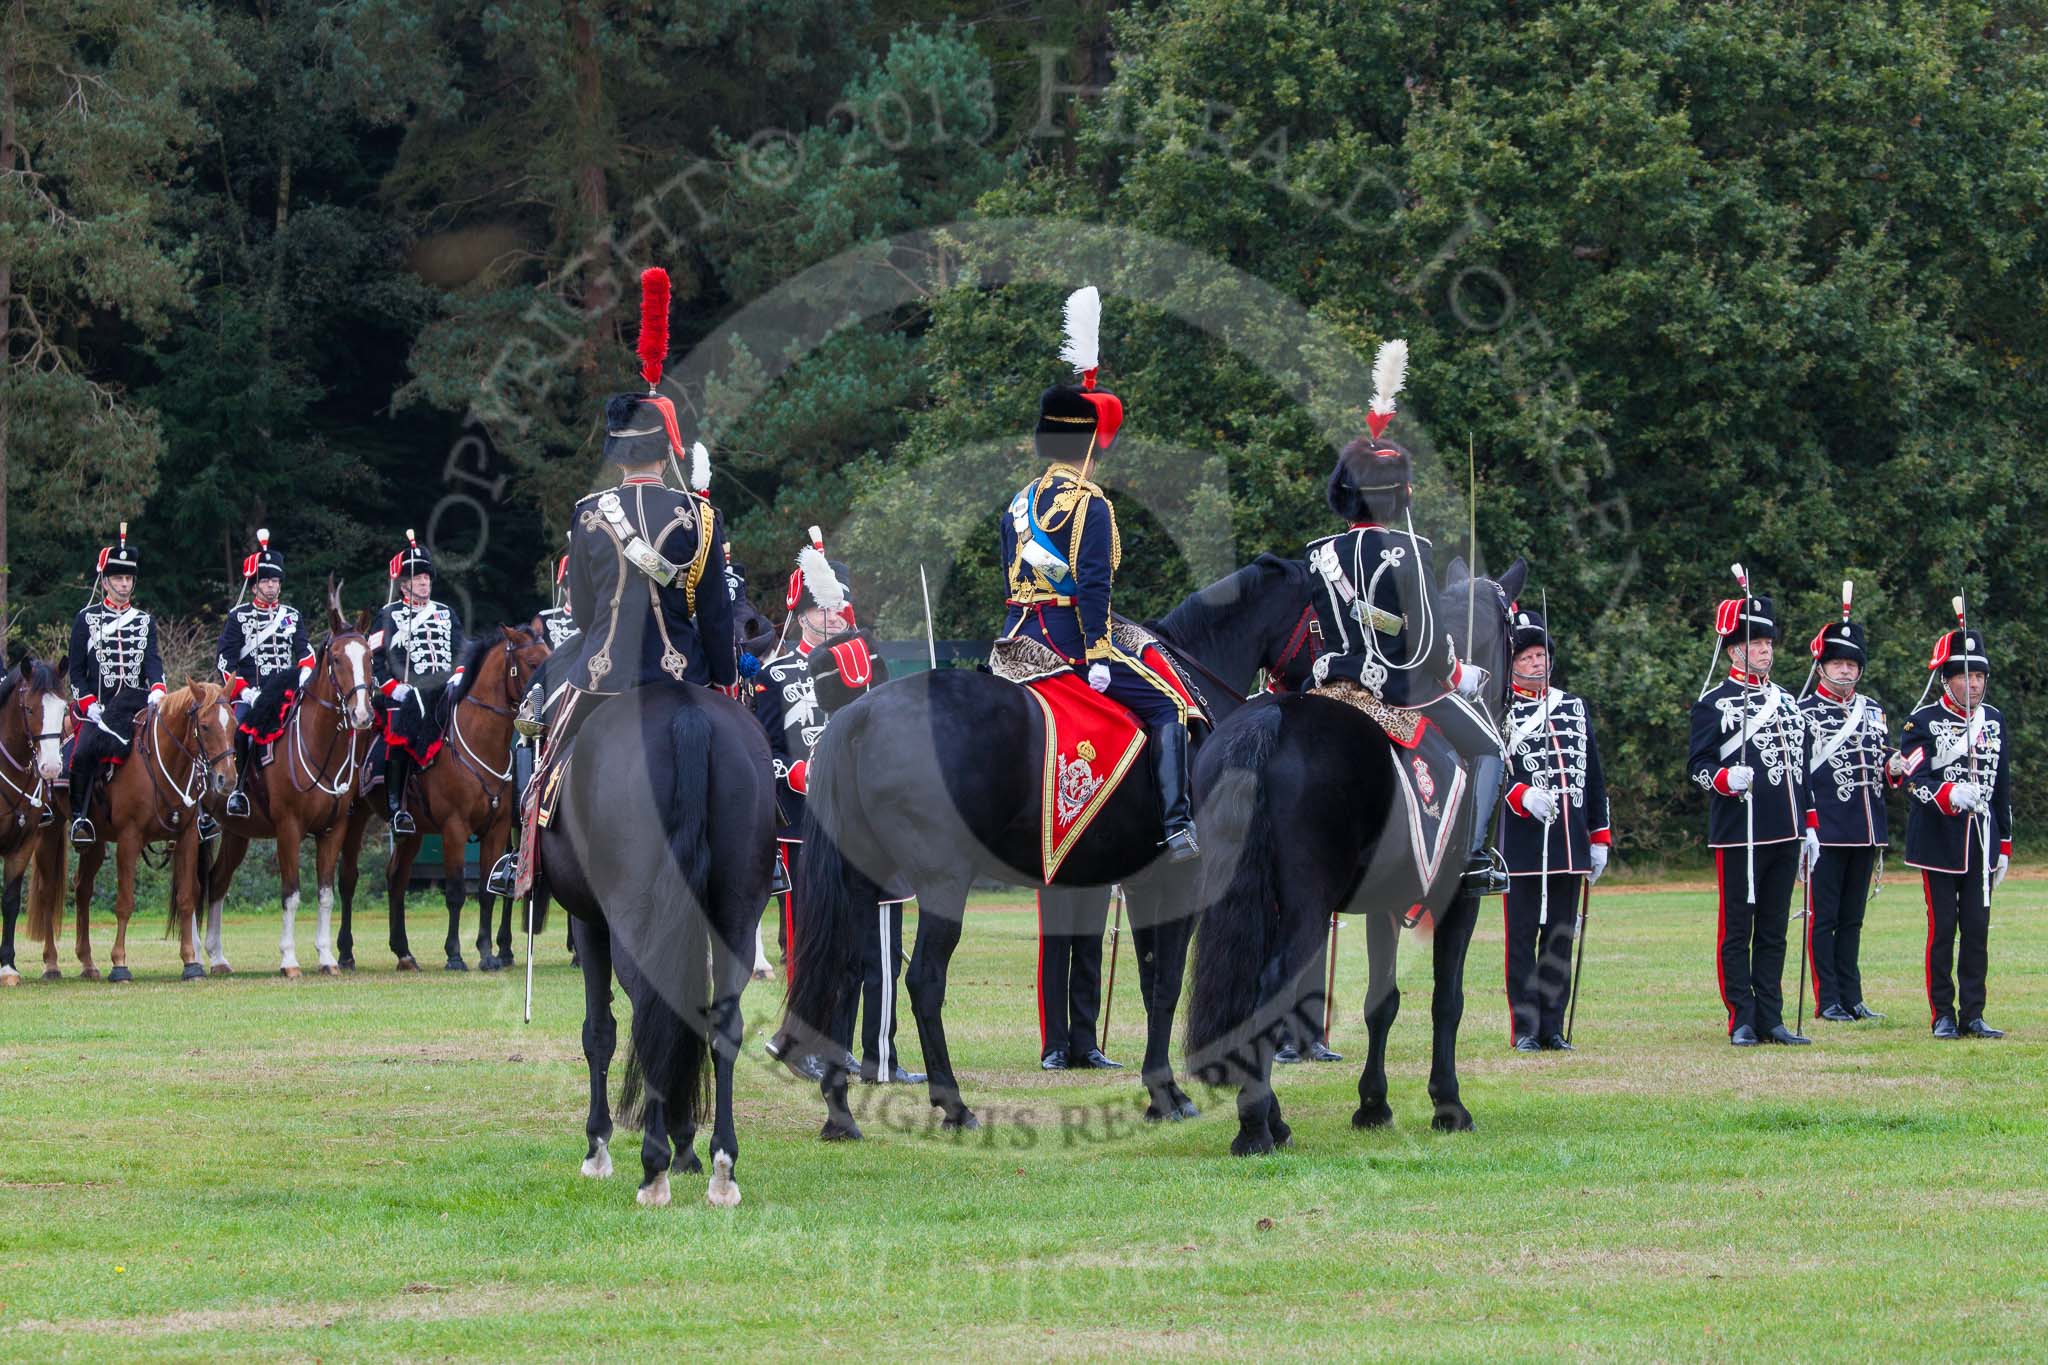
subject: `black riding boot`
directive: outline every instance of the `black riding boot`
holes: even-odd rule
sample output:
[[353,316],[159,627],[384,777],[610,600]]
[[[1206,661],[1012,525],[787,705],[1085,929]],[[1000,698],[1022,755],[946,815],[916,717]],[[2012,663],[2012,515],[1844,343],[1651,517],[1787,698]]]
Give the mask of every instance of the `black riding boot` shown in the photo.
[[1473,765],[1473,824],[1468,861],[1463,876],[1463,889],[1469,893],[1485,896],[1507,894],[1509,883],[1504,861],[1491,845],[1505,773],[1504,764],[1499,757],[1489,753],[1475,759]]
[[69,836],[74,846],[85,847],[98,841],[89,813],[98,774],[99,762],[95,757],[81,762],[74,762],[70,783],[70,794],[73,814]]
[[387,807],[392,836],[407,837],[416,833],[416,827],[409,813],[405,808],[405,791],[412,765],[410,757],[400,750],[392,749],[387,754],[385,781]]
[[237,766],[237,779],[235,788],[229,793],[225,803],[225,814],[233,818],[247,818],[250,813],[250,804],[246,789],[252,762],[253,741],[251,736],[238,728],[235,735],[234,747]]
[[1197,857],[1199,853],[1192,817],[1189,777],[1189,742],[1186,727],[1177,722],[1153,728],[1150,738],[1154,754],[1154,770],[1160,793],[1163,814],[1164,844],[1169,862],[1181,862]]

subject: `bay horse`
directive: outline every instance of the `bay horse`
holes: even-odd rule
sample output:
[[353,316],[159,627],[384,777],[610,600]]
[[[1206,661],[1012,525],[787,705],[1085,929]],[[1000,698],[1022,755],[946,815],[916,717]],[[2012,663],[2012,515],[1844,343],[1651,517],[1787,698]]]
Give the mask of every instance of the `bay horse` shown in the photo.
[[[472,833],[479,838],[481,872],[489,870],[508,846],[518,806],[513,767],[514,716],[534,673],[550,653],[545,642],[518,628],[501,626],[496,633],[486,631],[466,647],[461,688],[451,687],[442,703],[443,735],[433,760],[412,773],[413,811],[418,833],[395,841],[385,872],[390,945],[400,971],[419,970],[405,927],[405,898],[411,870],[425,834],[441,836],[444,902],[448,913],[445,970],[467,971],[460,944],[460,921],[466,897],[465,846]],[[349,813],[338,878],[342,902],[341,961],[345,967],[353,963],[352,911],[363,837],[374,803],[358,799]],[[476,945],[482,970],[495,971],[510,965],[511,902],[505,897],[502,958],[491,951],[493,895],[479,885],[480,919]]]
[[[57,783],[65,771],[61,745],[71,729],[64,661],[54,667],[27,656],[0,683],[0,859],[4,859],[4,886],[0,898],[0,988],[17,986],[21,979],[16,966],[16,928],[22,905],[24,877],[32,869],[30,929],[49,924],[62,898],[66,821],[56,821]],[[58,976],[54,936],[50,936],[44,951],[47,976]]]
[[254,839],[274,839],[282,902],[279,974],[290,979],[302,975],[295,951],[295,918],[300,902],[300,848],[306,836],[315,839],[318,916],[315,944],[320,974],[332,975],[354,964],[346,941],[338,958],[329,939],[337,868],[356,793],[356,772],[376,719],[366,610],[351,623],[340,605],[339,584],[330,578],[328,588],[329,638],[320,646],[310,678],[289,704],[289,713],[273,738],[265,731],[279,727],[278,715],[297,680],[294,668],[273,675],[258,693],[246,720],[271,747],[271,762],[258,765],[245,784],[251,800],[248,817],[227,816],[224,798],[208,802],[224,830],[217,855],[210,862],[201,850],[201,881],[207,908],[205,949],[214,975],[232,973],[221,942],[222,915],[234,875]]
[[[144,707],[136,716],[131,752],[96,788],[96,809],[88,813],[101,837],[79,851],[75,884],[76,950],[84,980],[101,979],[92,957],[89,924],[94,882],[111,841],[117,854],[116,933],[107,980],[118,982],[133,980],[126,962],[125,933],[134,909],[136,865],[148,844],[170,842],[173,873],[169,923],[180,931],[183,980],[195,980],[206,974],[198,962],[195,927],[198,905],[199,803],[206,795],[223,796],[235,785],[234,722],[220,685],[192,679],[153,708]],[[61,925],[53,919],[45,942],[52,942]]]
[[[1434,916],[1431,1095],[1437,1131],[1469,1131],[1474,1122],[1459,1097],[1455,1044],[1464,1006],[1462,974],[1481,898],[1462,889],[1463,858],[1474,818],[1492,819],[1494,812],[1459,811],[1446,838],[1450,852],[1427,887],[1420,882],[1391,772],[1392,741],[1377,722],[1352,705],[1313,692],[1260,698],[1224,723],[1196,762],[1197,774],[1212,797],[1204,811],[1200,917],[1186,1045],[1189,1068],[1213,1084],[1238,1084],[1239,1131],[1230,1147],[1238,1156],[1271,1152],[1291,1137],[1270,1082],[1278,1044],[1308,1021],[1287,1019],[1290,1009],[1321,1010],[1323,982],[1297,991],[1295,977],[1310,969],[1334,911],[1365,916],[1370,982],[1364,1006],[1370,1041],[1352,1124],[1362,1129],[1390,1123],[1385,1070],[1386,1038],[1400,1006],[1395,974],[1399,929],[1427,912]],[[1496,726],[1504,713],[1509,661],[1509,605],[1522,586],[1527,566],[1518,558],[1498,581],[1471,575],[1461,557],[1448,566],[1436,618],[1447,623],[1459,656],[1489,671],[1483,705]]]
[[[886,682],[835,715],[812,758],[793,915],[793,957],[783,1030],[801,1041],[783,1055],[843,1058],[845,1041],[826,1037],[848,990],[857,988],[860,927],[876,915],[879,886],[900,875],[915,889],[920,912],[906,984],[928,1074],[928,1097],[948,1129],[974,1128],[978,1122],[961,1097],[942,1021],[949,961],[959,941],[969,887],[976,876],[1040,886],[1044,721],[1028,689],[984,672],[944,668]],[[1159,860],[1161,805],[1148,763],[1134,766],[1057,871],[1059,886],[1126,886],[1148,1024],[1140,1081],[1148,1094],[1147,1120],[1178,1120],[1197,1112],[1174,1078],[1169,1047],[1185,969],[1196,865]],[[1299,647],[1301,622],[1310,614],[1310,577],[1305,563],[1266,555],[1192,595],[1151,627],[1218,724],[1240,707],[1259,670],[1274,668]],[[820,1136],[833,1141],[861,1136],[846,1105],[846,1072],[829,1064],[823,1087],[829,1113]]]
[[750,978],[774,849],[773,775],[766,737],[751,711],[710,688],[659,681],[601,701],[566,742],[567,767],[555,812],[539,837],[538,881],[568,910],[586,991],[582,1039],[590,1083],[583,1176],[611,1176],[608,1070],[617,1043],[610,985],[615,971],[632,1004],[632,1035],[618,1121],[641,1130],[643,1177],[636,1198],[647,1207],[670,1203],[671,1132],[678,1134],[685,1172],[703,1171],[694,1149],[694,1131],[713,1099],[706,1082],[716,1078],[709,1203],[728,1208],[741,1200],[733,1175],[739,1152],[733,1115],[733,1075],[743,1032],[739,996]]

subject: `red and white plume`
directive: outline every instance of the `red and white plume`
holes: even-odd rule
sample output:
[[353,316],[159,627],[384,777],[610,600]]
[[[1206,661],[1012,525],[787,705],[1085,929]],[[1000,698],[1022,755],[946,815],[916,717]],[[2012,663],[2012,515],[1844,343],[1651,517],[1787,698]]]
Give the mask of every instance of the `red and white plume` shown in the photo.
[[698,494],[707,494],[711,476],[710,456],[706,445],[701,440],[693,443],[690,477],[691,488]]
[[665,269],[653,267],[641,272],[642,293],[640,326],[637,344],[641,375],[652,391],[659,385],[669,344],[670,280]]
[[1091,285],[1075,291],[1066,300],[1064,312],[1064,336],[1060,357],[1080,374],[1084,388],[1093,388],[1099,363],[1099,344],[1101,301],[1098,289]]
[[1396,412],[1395,399],[1404,386],[1408,362],[1408,352],[1406,340],[1397,338],[1382,343],[1377,353],[1373,371],[1374,393],[1366,418],[1372,438],[1378,439]]
[[822,609],[835,612],[843,609],[846,604],[845,588],[832,569],[824,550],[821,529],[815,525],[808,529],[812,543],[801,550],[799,556],[799,570],[812,597]]

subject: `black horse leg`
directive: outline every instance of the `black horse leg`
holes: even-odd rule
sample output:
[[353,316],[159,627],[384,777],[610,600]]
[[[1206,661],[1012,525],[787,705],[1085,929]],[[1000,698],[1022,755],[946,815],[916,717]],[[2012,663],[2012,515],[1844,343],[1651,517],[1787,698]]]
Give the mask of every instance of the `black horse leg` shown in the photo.
[[1467,1131],[1474,1127],[1471,1115],[1460,1100],[1456,1066],[1456,1039],[1464,1008],[1463,973],[1468,948],[1476,923],[1480,897],[1461,893],[1438,923],[1433,944],[1432,1061],[1428,1090],[1436,1108],[1431,1125],[1439,1131]]
[[585,1177],[606,1178],[613,1170],[609,1147],[614,1128],[608,1101],[608,1069],[616,1049],[617,1027],[612,1011],[612,972],[609,929],[603,920],[586,921],[569,915],[571,937],[578,942],[583,969],[586,1013],[581,1037],[588,1070],[590,1092],[586,1128],[587,1148],[581,1171]]
[[459,856],[453,875],[443,875],[443,895],[448,917],[448,928],[444,943],[446,958],[445,969],[451,971],[467,971],[467,965],[460,953],[460,919],[465,900],[465,879]]
[[1172,1031],[1186,970],[1186,956],[1192,933],[1192,922],[1183,918],[1160,924],[1133,925],[1132,941],[1147,1024],[1147,1041],[1140,1075],[1149,1099],[1143,1118],[1151,1122],[1195,1118],[1200,1111],[1177,1083],[1171,1063]]
[[[500,923],[497,937],[498,957],[502,965],[509,968],[514,965],[513,942],[513,923],[514,897],[498,898],[500,906]],[[485,923],[488,928],[489,918],[487,913]],[[490,898],[486,897],[486,906],[490,904]]]
[[649,1208],[669,1205],[671,1198],[668,1174],[673,1159],[665,1103],[650,1094],[645,1100],[642,1147],[643,1181],[636,1195],[637,1202]]
[[4,927],[0,927],[0,976],[18,976],[16,965],[16,927],[21,908],[24,876],[16,875],[5,879],[4,890],[0,890],[0,921],[4,921]]
[[1364,1012],[1369,1035],[1367,1055],[1358,1083],[1359,1105],[1352,1118],[1354,1128],[1382,1127],[1392,1122],[1393,1113],[1387,1101],[1386,1053],[1388,1037],[1399,1010],[1400,994],[1395,980],[1399,938],[1395,917],[1383,908],[1368,908],[1361,917],[1366,930],[1369,976]]
[[[714,937],[711,1052],[715,1076],[715,1110],[711,1142],[712,1172],[706,1198],[714,1207],[735,1207],[741,1202],[740,1190],[733,1177],[739,1154],[733,1108],[735,1066],[742,1044],[744,1023],[739,996],[752,975],[752,954],[733,952],[726,943]],[[740,934],[749,951],[752,945],[751,933],[742,921]]]
[[480,885],[478,895],[480,911],[476,945],[480,968],[486,971],[499,970],[504,966],[493,951],[494,903],[496,898]]
[[945,1036],[942,1014],[949,961],[960,939],[968,885],[963,881],[928,895],[925,887],[919,886],[917,935],[906,983],[929,1076],[929,1102],[944,1112],[943,1126],[950,1129],[976,1129],[980,1124],[961,1099]]

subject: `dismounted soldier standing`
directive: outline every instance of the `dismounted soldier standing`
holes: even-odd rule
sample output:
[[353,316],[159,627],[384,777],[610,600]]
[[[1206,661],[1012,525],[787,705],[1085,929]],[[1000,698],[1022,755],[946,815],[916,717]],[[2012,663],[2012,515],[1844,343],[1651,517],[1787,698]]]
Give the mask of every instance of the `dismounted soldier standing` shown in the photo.
[[432,556],[408,528],[405,548],[392,558],[389,571],[400,595],[381,610],[370,640],[375,677],[385,701],[381,754],[386,798],[393,836],[404,837],[417,832],[406,806],[407,786],[412,770],[432,760],[437,743],[436,716],[439,699],[447,687],[458,681],[465,641],[461,622],[452,606],[433,598],[434,574]]
[[295,680],[290,686],[302,688],[316,663],[305,623],[298,609],[282,602],[283,556],[271,545],[268,529],[257,530],[259,549],[243,561],[243,577],[252,584],[250,602],[237,604],[229,613],[218,638],[216,663],[238,723],[234,741],[239,781],[226,800],[225,811],[230,817],[245,818],[251,813],[246,787],[251,767],[251,751],[258,737],[249,724],[250,711],[267,681],[288,671]]
[[[793,884],[802,846],[798,833],[805,805],[811,757],[833,714],[888,678],[869,635],[855,624],[847,565],[826,558],[821,529],[813,526],[789,581],[784,603],[798,631],[794,643],[762,664],[753,682],[753,708],[768,737],[776,783],[779,852]],[[926,1077],[902,1067],[896,1048],[896,989],[901,970],[903,905],[912,895],[906,886],[884,886],[875,919],[861,926],[863,990],[847,996],[831,1036],[850,1042],[858,1009],[864,1016],[858,1074],[868,1083],[920,1083]],[[824,1063],[809,1056],[798,1067],[808,1075],[823,1076]],[[792,930],[789,911],[794,892],[785,893],[785,945]],[[772,1040],[769,1053],[779,1057],[785,1040]]]
[[1854,585],[1844,581],[1842,619],[1825,626],[1809,644],[1818,677],[1813,693],[1799,702],[1809,728],[1808,772],[1822,852],[1813,872],[1808,948],[1817,1018],[1840,1022],[1882,1018],[1864,1002],[1859,966],[1860,935],[1872,881],[1888,841],[1885,793],[1891,730],[1883,707],[1860,686],[1867,659],[1863,626],[1849,618]]
[[1121,1069],[1122,1065],[1103,1052],[1096,1026],[1102,1003],[1102,947],[1113,887],[1043,887],[1037,896],[1039,946],[1037,980],[1041,1068],[1049,1072],[1073,1069]]
[[1720,986],[1732,1045],[1804,1044],[1810,1041],[1784,1024],[1782,981],[1790,906],[1796,881],[1805,880],[1820,853],[1817,822],[1808,787],[1808,728],[1793,695],[1769,680],[1778,631],[1770,599],[1748,596],[1721,602],[1716,614],[1717,654],[1724,653],[1730,670],[1722,681],[1702,693],[1692,708],[1688,775],[1709,798],[1709,845],[1715,852],[1719,908],[1717,951]]
[[1607,866],[1611,837],[1607,791],[1588,706],[1583,699],[1551,686],[1553,648],[1541,613],[1517,610],[1512,621],[1512,692],[1508,720],[1508,787],[1501,845],[1512,885],[1505,899],[1506,979],[1512,1045],[1517,1051],[1572,1050],[1565,1033],[1575,919],[1584,881],[1597,882]]
[[116,543],[99,551],[95,595],[104,590],[104,597],[85,606],[75,615],[69,651],[69,678],[79,727],[71,764],[72,842],[83,847],[98,841],[90,806],[103,763],[129,753],[139,711],[159,706],[166,691],[154,617],[131,602],[140,559],[128,540],[128,523],[121,522]]
[[1989,890],[2001,884],[2012,852],[2008,740],[2001,711],[1983,701],[1990,668],[1982,631],[1959,628],[1940,637],[1928,666],[1942,678],[1939,700],[1916,709],[1905,725],[1898,764],[1911,795],[1906,862],[1922,872],[1928,915],[1926,974],[1932,1029],[1935,1038],[1999,1038],[2004,1032],[1985,1023]]
[[1311,599],[1327,652],[1317,657],[1312,676],[1315,687],[1334,679],[1356,683],[1392,707],[1423,710],[1471,767],[1474,818],[1464,877],[1467,892],[1496,896],[1509,890],[1503,864],[1489,846],[1503,783],[1505,753],[1496,726],[1473,701],[1487,682],[1486,670],[1458,660],[1446,625],[1435,620],[1435,577],[1430,542],[1412,529],[1412,460],[1405,448],[1383,436],[1406,375],[1406,342],[1397,340],[1382,345],[1374,370],[1376,390],[1368,417],[1369,434],[1350,441],[1337,458],[1326,488],[1327,503],[1349,528],[1309,544],[1307,561],[1320,586]]
[[1121,562],[1121,545],[1112,504],[1102,488],[1088,478],[1094,460],[1111,446],[1124,416],[1120,399],[1097,386],[1100,297],[1093,286],[1076,291],[1067,301],[1063,359],[1079,373],[1080,385],[1055,385],[1043,392],[1033,443],[1047,470],[1017,493],[1000,520],[1000,550],[1008,587],[1005,637],[1024,635],[1047,646],[1085,677],[1090,687],[1129,709],[1144,727],[1164,816],[1162,843],[1171,862],[1199,856],[1189,788],[1188,702],[1177,683],[1118,646],[1112,634],[1113,583]]

